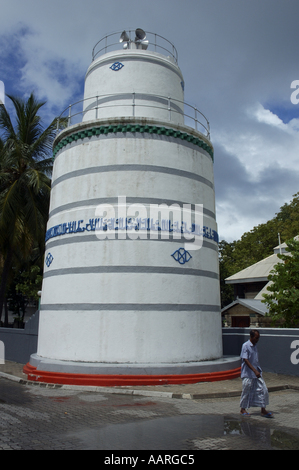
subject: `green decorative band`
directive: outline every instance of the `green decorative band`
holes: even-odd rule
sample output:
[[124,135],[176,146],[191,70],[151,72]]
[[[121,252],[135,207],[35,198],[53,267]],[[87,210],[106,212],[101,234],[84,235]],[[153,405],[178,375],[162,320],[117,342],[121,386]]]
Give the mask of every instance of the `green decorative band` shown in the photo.
[[53,154],[53,159],[60,150],[67,145],[72,142],[82,139],[103,134],[106,135],[112,133],[120,132],[124,133],[128,132],[133,133],[137,132],[170,136],[189,142],[203,149],[210,155],[213,161],[213,151],[212,147],[202,140],[190,134],[166,127],[144,125],[124,124],[117,124],[119,125],[114,125],[95,127],[74,133],[63,139],[54,147]]

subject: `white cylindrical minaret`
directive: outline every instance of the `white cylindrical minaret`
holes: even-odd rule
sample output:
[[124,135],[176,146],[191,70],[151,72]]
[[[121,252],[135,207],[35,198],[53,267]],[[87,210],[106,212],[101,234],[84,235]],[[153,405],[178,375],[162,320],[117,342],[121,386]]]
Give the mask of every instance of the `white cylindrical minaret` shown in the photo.
[[157,119],[171,122],[184,124],[184,107],[183,76],[173,57],[166,57],[161,54],[142,50],[131,49],[122,51],[107,53],[100,57],[91,64],[87,72],[85,82],[84,107],[85,111],[83,121],[91,120],[99,118],[131,116]]
[[208,135],[199,131],[198,111],[193,107],[194,126],[186,125],[184,101],[184,79],[176,61],[175,48],[165,41],[160,51],[157,36],[149,43],[142,30],[136,30],[136,39],[130,39],[131,32],[121,34],[125,49],[108,50],[106,37],[104,49],[95,54],[86,75],[84,99],[79,121],[75,107],[70,108],[68,127],[57,135],[54,145],[54,165],[49,218],[46,240],[45,266],[41,300],[38,351],[32,356],[26,370],[32,379],[72,384],[83,374],[91,378],[79,383],[116,384],[111,380],[102,381],[103,376],[122,376],[121,384],[126,384],[126,377],[147,376],[143,383],[153,383],[153,377],[174,375],[184,382],[186,374],[227,370],[235,367],[222,360],[222,342],[217,237],[213,167],[213,148]]

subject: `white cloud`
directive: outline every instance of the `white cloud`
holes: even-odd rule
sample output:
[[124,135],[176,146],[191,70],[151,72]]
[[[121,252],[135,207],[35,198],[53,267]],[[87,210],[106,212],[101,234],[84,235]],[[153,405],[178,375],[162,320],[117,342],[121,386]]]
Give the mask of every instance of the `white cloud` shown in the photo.
[[269,110],[264,108],[261,104],[258,104],[256,108],[253,113],[254,117],[260,122],[273,126],[278,127],[284,130],[287,130],[287,125],[283,123],[283,122],[277,115],[273,113]]
[[291,129],[295,132],[299,132],[299,118],[295,118],[290,121],[289,121],[288,125],[290,129]]

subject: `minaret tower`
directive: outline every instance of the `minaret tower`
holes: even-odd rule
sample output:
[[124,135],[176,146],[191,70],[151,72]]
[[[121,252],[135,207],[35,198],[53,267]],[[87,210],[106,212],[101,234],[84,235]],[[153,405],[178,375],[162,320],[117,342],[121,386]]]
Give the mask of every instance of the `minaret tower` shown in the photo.
[[67,125],[57,136],[54,143],[54,164],[49,219],[46,237],[45,265],[40,310],[38,349],[24,369],[30,379],[54,383],[113,385],[176,383],[194,382],[234,377],[238,375],[239,360],[222,358],[222,338],[218,260],[218,239],[216,222],[213,165],[213,152],[207,120],[197,109],[184,103],[184,82],[175,47],[163,37],[137,29],[107,36],[97,43],[93,51],[93,60],[86,73],[84,99],[66,110]]

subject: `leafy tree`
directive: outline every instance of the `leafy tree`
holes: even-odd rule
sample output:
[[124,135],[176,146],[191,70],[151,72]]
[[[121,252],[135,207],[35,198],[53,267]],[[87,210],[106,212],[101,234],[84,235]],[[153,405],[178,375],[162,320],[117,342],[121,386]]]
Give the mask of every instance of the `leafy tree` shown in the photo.
[[7,287],[12,278],[12,266],[29,259],[31,253],[37,246],[42,254],[48,213],[51,182],[50,178],[52,167],[52,144],[55,137],[56,119],[44,130],[38,112],[45,102],[38,102],[32,93],[27,100],[9,96],[14,106],[15,114],[15,126],[4,106],[0,106],[0,130],[1,134],[0,143],[0,248],[3,259],[3,266],[0,287],[0,320]]
[[299,325],[299,242],[295,240],[288,241],[286,250],[290,254],[278,254],[277,257],[283,261],[277,264],[271,272],[268,279],[273,282],[268,287],[269,294],[264,294],[262,302],[266,303],[269,309],[269,314],[272,318],[274,323],[282,322],[282,326],[291,328]]
[[273,249],[278,243],[278,233],[276,221],[272,219],[265,224],[261,224],[255,227],[249,232],[244,233],[239,241],[235,242],[235,251],[234,256],[235,260],[234,265],[234,271],[237,272],[256,263],[264,258],[273,254]]
[[[9,310],[11,311],[15,319],[19,321],[20,325],[23,325],[25,315],[27,307],[30,302],[37,304],[39,298],[38,291],[41,290],[42,282],[41,267],[33,264],[34,260],[30,260],[30,262],[20,269],[19,273],[16,273],[8,289],[7,288],[6,298]],[[8,320],[5,324],[7,327]]]
[[41,289],[42,285],[42,279],[41,268],[36,265],[30,265],[29,268],[21,273],[19,281],[16,286],[16,291],[20,293],[28,299],[38,301],[39,299],[38,293]]
[[232,269],[234,261],[234,250],[235,242],[229,243],[224,240],[219,242],[219,257],[220,279],[221,303],[222,308],[229,304],[233,301],[234,297],[234,287],[225,283],[225,279],[233,274],[233,269]]
[[225,241],[221,241],[219,244],[220,281],[222,308],[232,302],[234,298],[234,292],[232,286],[225,284],[225,279],[272,254],[273,254],[273,249],[278,243],[278,236],[275,221],[271,220],[265,224],[262,224],[254,228],[249,232],[244,233],[240,240],[229,243]]
[[293,196],[293,200],[288,204],[284,204],[280,209],[280,213],[276,214],[276,218],[278,226],[278,230],[281,234],[283,241],[293,238],[299,234],[299,192]]

